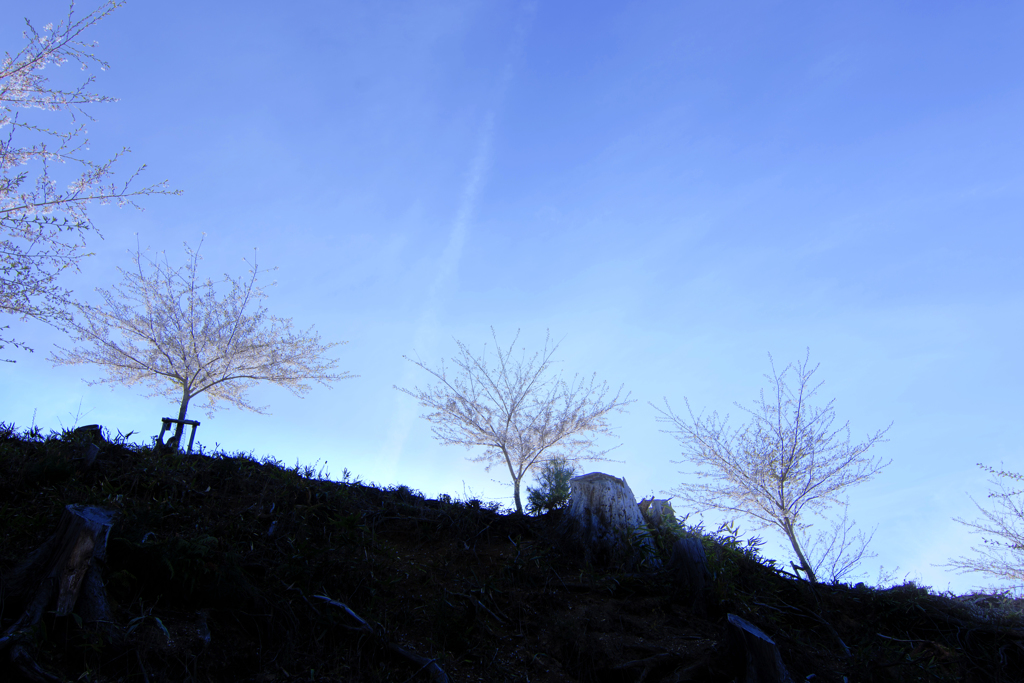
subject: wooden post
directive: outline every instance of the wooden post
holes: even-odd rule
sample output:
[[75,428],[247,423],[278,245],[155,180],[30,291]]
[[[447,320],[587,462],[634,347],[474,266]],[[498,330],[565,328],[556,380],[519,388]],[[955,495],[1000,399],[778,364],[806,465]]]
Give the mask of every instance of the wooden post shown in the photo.
[[169,430],[172,423],[176,424],[180,430],[186,425],[191,426],[190,436],[186,454],[190,456],[197,427],[200,425],[200,421],[188,420],[182,420],[167,417],[161,418],[162,426],[161,431],[157,438],[158,446],[172,447],[176,451],[180,450],[180,445],[177,439],[177,429],[175,437],[171,437],[165,445],[163,438],[164,433]]

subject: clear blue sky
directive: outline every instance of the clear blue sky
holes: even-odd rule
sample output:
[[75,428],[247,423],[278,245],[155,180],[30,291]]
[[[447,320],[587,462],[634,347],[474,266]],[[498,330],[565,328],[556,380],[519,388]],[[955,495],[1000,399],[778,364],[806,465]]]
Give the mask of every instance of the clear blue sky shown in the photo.
[[[98,73],[97,89],[121,101],[92,109],[91,153],[98,158],[130,145],[125,172],[145,162],[151,182],[166,178],[183,196],[147,200],[145,212],[97,206],[92,214],[104,237],[69,285],[83,296],[114,283],[136,240],[176,257],[207,234],[202,251],[209,274],[240,273],[256,246],[261,266],[277,266],[270,310],[347,344],[338,351],[343,368],[361,376],[299,398],[270,385],[251,394],[272,416],[225,410],[210,418],[195,410],[202,444],[349,470],[366,480],[511,503],[501,472],[465,461],[466,450],[436,445],[414,401],[391,387],[425,385],[429,377],[401,357],[413,354],[433,364],[455,352],[454,338],[480,350],[493,324],[503,341],[521,328],[521,342],[535,350],[550,329],[564,373],[594,373],[640,400],[616,420],[620,462],[593,467],[626,478],[638,498],[679,485],[678,444],[660,430],[648,401],[730,412],[756,398],[771,353],[782,365],[810,351],[841,420],[849,419],[855,440],[895,422],[878,454],[894,463],[875,480],[851,491],[851,514],[863,528],[877,528],[869,581],[881,565],[934,587],[962,592],[987,581],[932,566],[969,551],[973,538],[951,518],[976,516],[968,494],[983,502],[987,488],[978,462],[1022,471],[1024,207],[1024,5],[1007,2],[805,3],[585,2],[178,2],[129,2],[92,31],[110,71]],[[37,348],[3,367],[2,419],[56,429],[78,420],[151,437],[176,406],[133,389],[86,385],[100,370],[84,366],[52,368],[46,357],[68,338],[40,324],[12,322],[12,332]],[[8,0],[1,11],[0,49],[17,50],[23,16],[40,26],[67,13],[59,0]],[[789,560],[772,531],[767,554]]]

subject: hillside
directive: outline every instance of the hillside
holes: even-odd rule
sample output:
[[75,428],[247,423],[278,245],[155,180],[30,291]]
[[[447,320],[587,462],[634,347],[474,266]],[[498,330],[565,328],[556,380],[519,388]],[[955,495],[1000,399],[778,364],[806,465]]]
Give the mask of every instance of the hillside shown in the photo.
[[[426,499],[406,487],[381,489],[352,480],[330,481],[312,468],[222,453],[182,456],[101,438],[88,431],[45,436],[0,425],[0,635],[17,622],[32,594],[16,570],[55,531],[67,504],[100,506],[118,511],[102,569],[112,621],[104,637],[76,612],[59,618],[51,605],[24,642],[41,669],[75,681],[428,681],[444,672],[451,681],[568,681],[633,682],[742,680],[742,663],[727,635],[727,614],[739,615],[773,638],[794,681],[1024,681],[1024,605],[1001,596],[941,596],[911,584],[880,590],[858,584],[811,587],[786,575],[735,537],[701,533],[713,578],[704,596],[689,595],[670,572],[587,566],[561,542],[556,530],[560,512],[540,517],[510,516],[476,500]],[[20,674],[0,651],[0,680],[18,680]],[[100,454],[90,463],[88,444],[94,440]]]

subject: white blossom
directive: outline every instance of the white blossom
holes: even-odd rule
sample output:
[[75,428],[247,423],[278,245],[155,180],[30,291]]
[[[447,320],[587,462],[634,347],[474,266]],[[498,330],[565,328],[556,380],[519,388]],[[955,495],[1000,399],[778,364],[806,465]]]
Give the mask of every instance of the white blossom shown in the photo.
[[595,451],[595,435],[612,433],[606,417],[613,410],[621,412],[631,401],[628,394],[622,398],[622,387],[609,401],[607,383],[596,384],[596,374],[586,381],[576,377],[569,384],[559,377],[546,377],[557,345],[551,346],[549,337],[543,349],[528,359],[511,357],[519,334],[505,350],[499,345],[492,327],[498,365],[489,367],[486,355],[474,356],[462,342],[456,341],[461,354],[451,360],[459,370],[450,376],[444,362],[436,371],[420,361],[409,360],[438,379],[439,383],[424,390],[396,388],[414,398],[431,412],[421,416],[432,423],[435,437],[444,445],[461,445],[467,448],[484,447],[484,451],[470,460],[487,463],[488,471],[493,465],[506,466],[512,480],[517,513],[522,513],[521,482],[528,473],[557,456],[572,464],[586,460],[602,460],[609,450]]
[[[91,52],[94,43],[82,42],[83,33],[124,3],[112,0],[81,18],[76,17],[72,1],[66,20],[45,26],[41,35],[26,19],[25,44],[17,53],[5,52],[0,65],[0,312],[61,325],[66,321],[71,292],[57,282],[61,273],[77,270],[80,259],[86,256],[86,237],[91,232],[99,236],[86,210],[92,201],[136,206],[134,199],[143,195],[173,193],[162,183],[138,189],[132,185],[144,165],[119,184],[112,181],[117,160],[129,151],[126,147],[103,163],[87,159],[88,144],[82,119],[91,120],[84,106],[116,100],[91,91],[93,76],[71,89],[52,86],[41,71],[75,61],[85,70],[91,65],[108,66]],[[68,116],[64,125],[51,125],[51,115],[62,112]],[[0,339],[0,349],[6,342],[20,349],[25,345],[12,339]]]
[[[683,457],[700,468],[693,473],[703,481],[681,485],[673,493],[700,511],[712,509],[728,513],[741,513],[758,521],[762,527],[773,526],[785,534],[800,564],[799,569],[815,582],[819,573],[828,573],[833,581],[843,578],[866,554],[870,536],[850,536],[854,525],[845,514],[847,503],[840,496],[846,488],[865,482],[890,463],[863,455],[874,445],[883,441],[888,428],[876,432],[860,444],[850,445],[849,423],[834,429],[834,399],[822,407],[810,405],[821,384],[810,385],[817,366],[809,367],[809,350],[803,362],[789,365],[780,372],[764,375],[772,385],[772,397],[767,401],[763,390],[752,410],[735,404],[753,417],[748,425],[734,429],[728,428],[728,417],[695,415],[686,400],[690,420],[675,414],[665,400],[665,411],[651,404],[660,414],[656,420],[673,425],[669,432],[684,446]],[[834,505],[844,510],[843,519],[808,543],[805,533],[809,527],[808,514],[819,515]],[[787,374],[793,369],[798,382],[795,390],[788,385]]]
[[981,535],[981,543],[971,548],[974,555],[970,557],[963,556],[949,561],[946,566],[956,569],[961,573],[978,572],[998,579],[1012,582],[1009,588],[1019,596],[1024,595],[1024,489],[1024,477],[1021,473],[1001,470],[978,463],[981,468],[990,474],[990,487],[987,497],[991,502],[991,507],[986,507],[971,498],[984,518],[970,521],[958,517],[953,519],[970,529],[970,533]]
[[220,400],[262,414],[265,408],[252,405],[245,397],[246,390],[264,380],[284,387],[300,397],[310,390],[308,379],[329,387],[328,382],[353,377],[348,372],[332,373],[339,361],[323,358],[325,352],[346,342],[322,344],[312,327],[294,332],[291,320],[271,316],[260,302],[268,296],[257,284],[259,269],[254,259],[248,275],[234,279],[225,274],[223,281],[198,278],[199,253],[186,246],[187,263],[177,268],[170,266],[164,251],[154,260],[137,248],[133,254],[134,268],[121,271],[123,281],[109,290],[96,288],[104,302],[99,307],[78,303],[67,325],[75,340],[84,346],[70,350],[62,348],[49,359],[56,365],[98,364],[108,376],[89,384],[106,383],[131,386],[140,383],[151,386],[150,396],[167,396],[180,401],[178,420],[185,420],[190,400],[202,394],[210,414]]

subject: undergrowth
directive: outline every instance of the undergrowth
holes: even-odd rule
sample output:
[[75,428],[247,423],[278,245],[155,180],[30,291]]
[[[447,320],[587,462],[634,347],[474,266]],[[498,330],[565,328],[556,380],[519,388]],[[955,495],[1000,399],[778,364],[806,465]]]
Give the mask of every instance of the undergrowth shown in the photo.
[[[83,504],[117,510],[119,517],[109,540],[103,573],[116,631],[114,638],[92,631],[79,615],[46,615],[33,641],[39,663],[71,681],[427,681],[428,670],[395,653],[395,645],[433,660],[453,680],[520,681],[680,681],[684,671],[700,680],[733,680],[739,675],[728,655],[727,614],[739,614],[772,636],[794,678],[821,681],[1014,681],[1024,672],[1024,623],[1019,604],[993,596],[940,596],[910,583],[884,590],[839,584],[814,587],[786,574],[730,525],[711,532],[681,524],[679,532],[699,539],[707,558],[708,584],[697,597],[664,562],[672,539],[654,530],[653,562],[633,570],[588,564],[569,552],[556,533],[565,509],[534,517],[503,513],[496,505],[444,495],[433,501],[405,485],[383,488],[361,482],[346,470],[334,481],[324,467],[217,450],[188,456],[127,442],[126,436],[67,430],[46,435],[0,423],[0,577],[6,577],[52,534],[66,505]],[[1,584],[0,633],[16,620],[26,600]],[[336,603],[342,603],[367,623],[364,629]],[[99,446],[99,454],[89,466],[89,444]],[[0,681],[13,674],[0,666]]]

